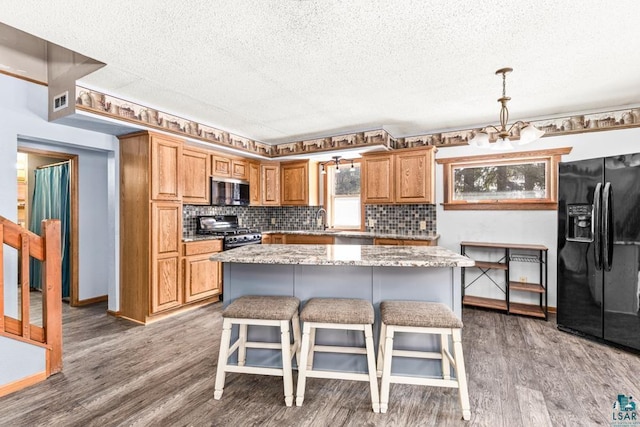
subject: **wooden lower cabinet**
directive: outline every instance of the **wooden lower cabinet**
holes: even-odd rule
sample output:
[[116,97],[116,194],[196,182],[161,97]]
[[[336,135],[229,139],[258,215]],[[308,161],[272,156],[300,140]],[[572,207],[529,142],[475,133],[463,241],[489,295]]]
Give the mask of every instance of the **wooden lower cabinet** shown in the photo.
[[437,239],[429,240],[423,240],[401,239],[374,238],[374,245],[387,245],[410,246],[437,246]]
[[333,236],[311,235],[307,235],[289,234],[283,237],[286,244],[333,244],[334,240]]
[[151,284],[151,302],[150,313],[153,314],[180,306],[182,302],[182,292],[179,263],[180,257],[180,235],[182,219],[182,204],[174,202],[153,202],[151,208],[151,229],[156,231],[151,236],[152,271]]
[[265,234],[262,238],[262,243],[265,244],[334,244],[334,236],[313,235],[291,234]]
[[285,243],[283,234],[266,234],[262,236],[262,243],[265,244],[283,244]]
[[158,258],[154,263],[154,268],[152,274],[152,290],[151,295],[152,299],[151,304],[151,314],[155,314],[170,309],[178,307],[182,304],[182,289],[180,285],[179,274],[179,257]]
[[197,242],[188,242],[183,244],[184,264],[184,302],[187,303],[213,297],[218,300],[222,290],[222,264],[219,262],[213,262],[209,260],[210,254],[222,251],[222,240],[209,240]]

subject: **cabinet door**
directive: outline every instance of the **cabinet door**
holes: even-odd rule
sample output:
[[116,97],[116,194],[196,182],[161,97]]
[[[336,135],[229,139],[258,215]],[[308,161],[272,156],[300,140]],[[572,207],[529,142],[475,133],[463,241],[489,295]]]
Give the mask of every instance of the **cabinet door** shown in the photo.
[[231,159],[231,177],[242,180],[248,180],[249,178],[248,161],[243,159]]
[[261,164],[261,197],[263,205],[280,205],[280,168],[279,164]]
[[182,214],[181,203],[163,202],[152,203],[151,249],[152,255],[151,302],[150,313],[154,313],[180,306],[182,302],[182,292],[179,263],[180,255],[180,246],[182,230],[181,222]]
[[221,290],[221,262],[213,262],[209,260],[210,253],[205,255],[193,256],[185,258],[185,269],[184,280],[185,302],[190,302],[220,294]]
[[374,238],[374,245],[394,245],[401,246],[403,245],[403,241],[399,239],[394,239],[378,238]]
[[182,173],[181,169],[182,143],[180,140],[176,140],[156,135],[151,135],[151,196],[152,200],[181,200],[181,183]]
[[182,194],[183,203],[208,205],[210,197],[210,155],[206,152],[184,147],[182,153],[182,181],[183,185]]
[[435,239],[433,240],[403,240],[403,245],[408,246],[437,246],[437,240]]
[[261,205],[261,179],[260,164],[258,163],[250,162],[248,166],[249,170],[250,199],[250,205],[255,206]]
[[290,234],[286,236],[285,240],[287,244],[333,244],[335,239],[331,236],[302,235]]
[[393,203],[393,181],[394,165],[392,161],[392,155],[387,154],[385,155],[375,155],[363,157],[363,176],[362,180],[363,198],[365,204]]
[[434,181],[432,175],[433,169],[433,150],[423,150],[394,154],[395,162],[395,201],[398,203],[433,203],[433,185]]
[[281,205],[307,205],[309,200],[308,164],[308,162],[284,163],[281,166]]
[[215,176],[226,177],[231,177],[231,159],[215,155],[212,155],[211,160],[211,168],[212,166],[211,174]]
[[284,244],[285,242],[284,235],[280,234],[274,234],[276,235],[271,235],[271,243],[276,244]]

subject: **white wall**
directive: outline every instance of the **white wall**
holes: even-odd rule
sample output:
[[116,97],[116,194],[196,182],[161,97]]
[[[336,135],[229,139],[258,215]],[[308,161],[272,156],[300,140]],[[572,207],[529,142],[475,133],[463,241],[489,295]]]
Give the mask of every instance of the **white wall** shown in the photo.
[[[535,244],[541,244],[549,247],[549,283],[548,302],[551,307],[556,307],[557,219],[557,211],[445,211],[442,206],[444,193],[443,186],[443,167],[438,164],[436,173],[437,227],[440,236],[439,245],[459,253],[461,241],[478,241]],[[563,161],[570,161],[628,153],[640,152],[640,128],[551,137],[544,138],[527,146],[525,151],[563,147],[572,147],[571,154],[563,156]],[[435,157],[440,158],[487,154],[491,151],[468,146],[440,149]],[[480,283],[469,289],[470,293],[496,297],[500,296],[499,291],[487,283]],[[532,273],[525,271],[525,276]]]

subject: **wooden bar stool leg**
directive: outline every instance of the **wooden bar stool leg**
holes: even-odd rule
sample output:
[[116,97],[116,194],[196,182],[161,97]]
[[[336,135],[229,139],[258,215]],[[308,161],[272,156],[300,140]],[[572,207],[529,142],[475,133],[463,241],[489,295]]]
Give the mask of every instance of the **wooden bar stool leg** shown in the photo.
[[377,376],[380,377],[382,376],[383,363],[384,351],[384,347],[386,332],[386,326],[382,321],[380,330],[378,350],[376,367],[377,369]]
[[247,338],[248,324],[239,324],[239,336],[238,359],[238,366],[244,366],[246,359],[246,346]]
[[373,339],[372,326],[368,324],[364,326],[365,343],[367,356],[368,372],[371,392],[372,406],[374,413],[380,413],[380,403],[378,390],[378,386],[375,362],[375,356]]
[[298,374],[296,398],[296,406],[301,406],[304,400],[304,396],[306,384],[307,359],[309,356],[309,349],[311,328],[308,322],[305,322],[303,328],[301,351],[300,350],[301,358],[298,367]]
[[380,413],[386,413],[388,406],[391,370],[393,348],[394,332],[394,327],[388,325],[386,328],[386,335],[384,338],[385,342],[381,385],[380,400]]
[[447,380],[451,379],[450,366],[449,359],[446,354],[449,350],[449,336],[445,334],[440,334],[441,344],[441,349],[442,365],[443,379]]
[[471,415],[469,398],[464,361],[461,339],[461,329],[453,329],[452,331],[455,367],[456,378],[457,378],[459,389],[459,397],[464,421],[465,420],[470,420]]
[[286,406],[292,406],[293,400],[293,384],[291,362],[291,348],[289,328],[289,320],[285,320],[280,322],[281,335],[282,357],[283,372],[284,394]]
[[215,386],[214,399],[218,400],[222,397],[225,381],[229,347],[230,347],[231,331],[231,321],[227,319],[224,319],[220,347]]

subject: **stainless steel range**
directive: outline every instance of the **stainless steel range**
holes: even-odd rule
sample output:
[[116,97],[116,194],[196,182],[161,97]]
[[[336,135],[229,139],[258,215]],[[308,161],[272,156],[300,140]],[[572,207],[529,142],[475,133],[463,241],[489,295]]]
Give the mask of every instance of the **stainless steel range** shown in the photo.
[[202,235],[208,235],[223,236],[223,250],[226,250],[250,244],[261,244],[262,238],[260,231],[244,227],[240,227],[237,215],[217,215],[213,216],[197,216],[197,224],[196,233]]

